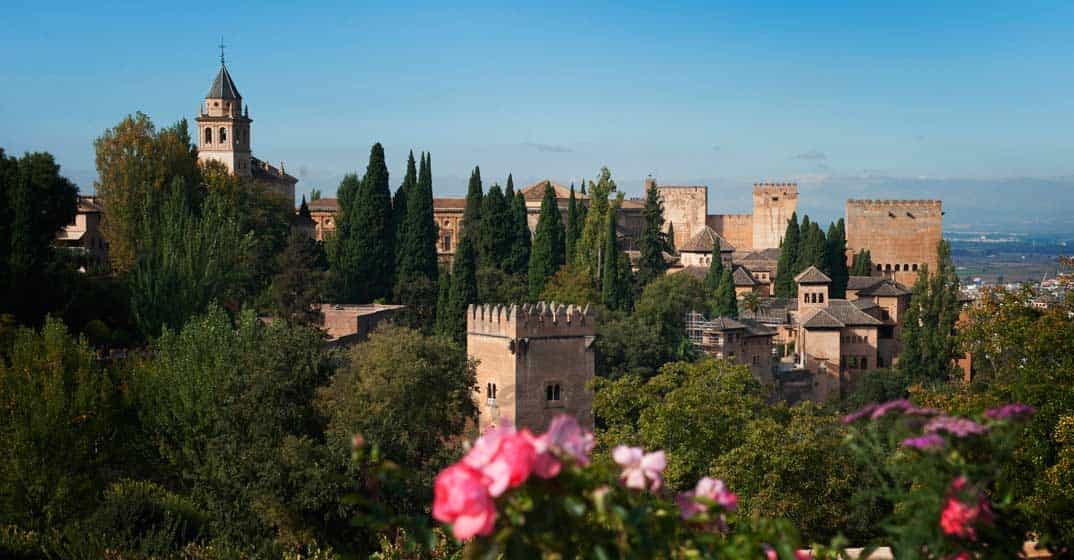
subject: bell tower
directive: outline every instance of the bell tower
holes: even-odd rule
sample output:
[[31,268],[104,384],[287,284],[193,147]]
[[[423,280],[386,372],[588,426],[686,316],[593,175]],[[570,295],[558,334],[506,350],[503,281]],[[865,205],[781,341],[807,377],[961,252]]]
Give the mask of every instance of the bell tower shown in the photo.
[[250,125],[252,121],[248,115],[248,107],[243,107],[242,98],[226,67],[224,56],[224,45],[221,43],[220,68],[204,101],[199,110],[196,120],[198,128],[198,156],[200,161],[218,161],[224,164],[232,174],[244,177],[251,177]]

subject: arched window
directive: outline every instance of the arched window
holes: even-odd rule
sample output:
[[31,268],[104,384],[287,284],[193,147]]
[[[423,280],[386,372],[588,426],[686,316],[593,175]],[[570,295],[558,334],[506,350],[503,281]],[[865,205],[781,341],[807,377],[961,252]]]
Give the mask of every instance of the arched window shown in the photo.
[[876,270],[878,271],[882,271],[882,266],[881,264],[877,264],[876,266]]
[[898,264],[896,264],[894,268],[894,269],[896,272],[900,271],[900,265]]
[[218,134],[220,143],[226,143],[227,139],[227,129],[223,127],[221,127]]
[[803,303],[809,303],[809,294],[803,294]]
[[557,401],[561,400],[561,389],[560,384],[556,383],[554,384],[548,384],[546,387],[546,401]]
[[207,128],[205,129],[204,138],[204,143],[207,144],[212,144],[212,130],[211,128]]
[[910,269],[910,265],[906,264],[903,264],[903,270],[905,271],[909,271]]
[[917,265],[916,263],[912,265],[912,269],[913,271],[917,271],[918,269],[918,263]]
[[885,271],[891,272],[891,264],[889,263],[885,265]]
[[824,303],[824,295],[823,293],[819,293],[818,296],[819,300],[818,303]]

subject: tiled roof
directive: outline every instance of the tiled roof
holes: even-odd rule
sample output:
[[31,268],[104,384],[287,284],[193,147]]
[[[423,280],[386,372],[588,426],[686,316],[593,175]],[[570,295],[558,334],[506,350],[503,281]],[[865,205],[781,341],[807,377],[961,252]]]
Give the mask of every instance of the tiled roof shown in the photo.
[[794,279],[796,283],[805,284],[820,284],[831,283],[831,278],[826,275],[814,266],[811,266],[796,276]]
[[466,205],[466,199],[462,197],[452,197],[450,198],[434,198],[433,204],[434,210],[455,209],[465,209]]
[[829,300],[828,306],[820,309],[812,315],[806,318],[801,324],[806,328],[841,328],[845,326],[881,326],[883,322],[866,313],[853,303],[842,299]]
[[330,212],[338,212],[339,208],[338,200],[335,198],[320,198],[320,199],[309,201],[308,206],[311,211]]
[[207,98],[215,98],[231,100],[239,100],[241,97],[226,67],[222,64],[206,97]]
[[865,311],[877,308],[879,305],[870,299],[859,298],[850,302],[852,303],[861,310]]
[[726,317],[717,317],[709,321],[705,326],[705,330],[717,331],[746,330],[750,335],[757,336],[774,336],[776,331],[756,321],[748,319],[742,319],[738,320]]
[[733,273],[734,285],[737,286],[752,287],[758,285],[758,282],[753,277],[748,270],[741,266],[737,266]]
[[893,297],[910,295],[911,291],[904,286],[891,280],[885,279],[883,281],[871,287],[859,290],[859,296],[874,296]]
[[882,277],[852,275],[848,277],[847,290],[862,290],[874,286],[882,281]]
[[704,226],[681,247],[678,248],[679,252],[694,252],[711,253],[718,242],[721,252],[734,252],[734,247],[716,232],[708,226]]
[[288,174],[280,168],[273,166],[267,162],[259,159],[255,157],[251,157],[251,171],[254,178],[261,181],[280,183],[288,183],[293,184],[298,182],[298,179]]
[[819,309],[802,323],[803,327],[808,329],[831,328],[842,328],[846,326],[845,324],[835,317],[825,309]]
[[[570,189],[550,180],[545,179],[528,186],[520,190],[527,201],[539,201],[543,199],[545,185],[549,183],[552,187],[556,198],[565,200],[569,199],[570,193]],[[589,197],[576,191],[576,198],[580,199]]]
[[680,273],[684,273],[699,279],[703,280],[707,275],[709,267],[699,266],[694,265],[683,267]]

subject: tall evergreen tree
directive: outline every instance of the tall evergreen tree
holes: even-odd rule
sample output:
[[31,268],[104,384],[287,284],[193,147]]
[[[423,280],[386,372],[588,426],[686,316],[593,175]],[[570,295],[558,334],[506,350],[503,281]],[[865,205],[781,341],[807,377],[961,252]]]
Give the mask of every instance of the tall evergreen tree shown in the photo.
[[871,252],[867,249],[863,249],[854,255],[853,266],[850,273],[851,275],[860,276],[868,276],[872,275],[873,269],[873,264],[871,258]]
[[845,221],[841,217],[837,222],[830,225],[828,230],[826,255],[827,265],[824,271],[832,278],[830,297],[839,299],[846,298],[846,289],[849,278],[849,271],[847,263],[846,254]]
[[597,183],[591,183],[591,193],[585,221],[581,238],[576,249],[576,255],[579,270],[593,279],[595,284],[599,284],[602,268],[601,255],[605,243],[606,217],[609,210],[609,196],[617,187],[608,168],[602,167]]
[[514,200],[508,201],[498,184],[493,184],[483,198],[481,213],[481,231],[479,237],[479,261],[481,267],[494,267],[506,271],[507,267],[505,261],[509,255],[516,234]]
[[[638,263],[638,281],[643,286],[663,275],[667,269],[667,263],[662,255],[667,246],[667,242],[663,229],[664,219],[662,201],[654,183],[647,189],[645,206],[643,212],[644,223],[639,241],[640,257]],[[718,260],[718,250],[716,254]]]
[[465,313],[468,305],[478,303],[477,272],[477,255],[472,236],[468,236],[464,232],[455,253],[450,285],[450,302],[447,313],[446,324],[450,324],[450,334],[459,344],[465,344],[466,318]]
[[909,378],[915,381],[929,383],[945,382],[954,377],[956,369],[955,361],[961,352],[955,330],[959,314],[959,281],[950,257],[950,248],[946,240],[941,240],[937,248],[937,271],[930,275],[927,266],[919,270],[900,334],[901,348],[898,368],[908,374]]
[[389,296],[392,285],[394,262],[391,194],[388,184],[389,178],[382,145],[377,143],[372,148],[365,176],[354,189],[353,182],[357,180],[353,175],[346,177],[340,188],[340,201],[341,211],[337,226],[336,271],[340,285],[340,300],[346,303],[366,303]]
[[565,262],[564,231],[554,191],[550,184],[546,184],[542,201],[541,210],[531,251],[528,272],[529,296],[534,300],[538,299],[548,281]]
[[673,223],[669,223],[666,235],[667,245],[667,250],[669,254],[675,255],[678,253],[677,248],[675,244],[675,234],[674,227]]
[[451,275],[448,270],[444,270],[439,275],[438,284],[438,291],[436,309],[435,334],[453,339],[457,338],[455,330],[457,323],[453,316],[454,309],[451,302]]
[[722,271],[712,307],[712,313],[714,316],[729,317],[734,318],[738,316],[737,301],[734,284],[733,273],[730,268],[724,268]]
[[305,218],[312,219],[312,218],[305,195],[303,195],[301,199],[300,207],[297,214],[301,217]]
[[575,262],[575,258],[577,242],[581,234],[582,226],[581,216],[579,212],[578,203],[576,196],[574,184],[572,182],[569,195],[565,243],[566,255],[566,264],[571,265]]
[[[601,294],[604,305],[610,309],[617,310],[628,310],[632,303],[632,285],[628,258],[618,247],[615,230],[620,200],[611,205],[605,219],[605,229],[602,265]],[[626,267],[623,266],[625,260]]]
[[797,288],[794,281],[795,269],[798,261],[800,229],[795,211],[788,221],[787,227],[781,244],[780,253],[777,263],[777,272],[775,282],[775,296],[780,297],[795,297]]
[[[417,172],[412,149],[408,157],[407,166],[403,181],[397,189],[392,200],[392,209],[393,227],[395,232],[394,241],[396,248],[396,265],[397,269],[404,266],[401,260],[406,252],[397,250],[407,244],[407,204],[410,191],[417,185]],[[423,169],[425,164],[424,153],[421,161]]]
[[[512,238],[512,244],[506,262],[506,270],[512,274],[519,275],[527,275],[531,251],[531,233],[529,228],[528,213],[524,194],[519,190],[514,196],[512,205],[514,232]],[[508,178],[509,186],[511,182],[510,174]]]
[[467,231],[473,238],[475,250],[479,250],[480,241],[476,237],[480,235],[480,226],[483,191],[479,167],[476,165],[469,179],[468,188],[465,207],[460,226],[460,244],[461,242],[461,237],[467,235]]
[[807,215],[803,220],[801,227],[801,233],[798,258],[794,274],[796,275],[810,266],[814,266],[822,270],[826,267],[827,241],[818,223],[810,221]]
[[725,268],[719,252],[715,246],[711,256],[710,267],[706,274],[704,281],[705,290],[708,297],[714,297],[719,288],[723,273]]
[[438,230],[434,220],[431,169],[431,155],[422,153],[420,169],[414,184],[407,186],[405,193],[405,214],[401,230],[402,236],[397,247],[397,265],[394,293],[397,301],[408,306],[402,316],[402,322],[425,332],[430,332],[434,329],[438,267],[436,246]]

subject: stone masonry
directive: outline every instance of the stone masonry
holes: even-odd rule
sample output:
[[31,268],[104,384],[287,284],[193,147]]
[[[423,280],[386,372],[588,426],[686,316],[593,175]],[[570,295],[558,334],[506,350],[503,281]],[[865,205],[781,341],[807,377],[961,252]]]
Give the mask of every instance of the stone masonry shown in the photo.
[[847,251],[853,254],[863,249],[869,249],[874,267],[873,275],[881,275],[906,285],[913,285],[921,265],[927,265],[931,271],[936,269],[937,247],[942,237],[942,203],[938,200],[852,200],[846,202]]
[[480,429],[506,421],[535,430],[543,430],[555,416],[566,413],[575,416],[583,426],[593,427],[592,405],[593,395],[590,383],[595,373],[595,359],[592,347],[596,331],[595,315],[590,308],[542,302],[535,305],[470,305],[467,311],[467,353],[476,363],[478,390],[475,396],[480,413],[479,425]]

